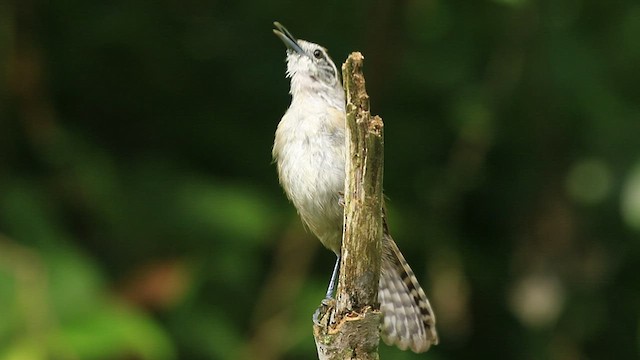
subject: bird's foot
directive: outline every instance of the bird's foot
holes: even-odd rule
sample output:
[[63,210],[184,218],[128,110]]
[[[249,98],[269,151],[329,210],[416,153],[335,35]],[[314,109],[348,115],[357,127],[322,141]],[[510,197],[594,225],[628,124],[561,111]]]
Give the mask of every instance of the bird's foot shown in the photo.
[[332,298],[326,298],[322,300],[320,306],[316,310],[313,315],[313,321],[315,325],[320,327],[328,325],[331,321],[333,311],[331,311],[335,308],[336,300]]

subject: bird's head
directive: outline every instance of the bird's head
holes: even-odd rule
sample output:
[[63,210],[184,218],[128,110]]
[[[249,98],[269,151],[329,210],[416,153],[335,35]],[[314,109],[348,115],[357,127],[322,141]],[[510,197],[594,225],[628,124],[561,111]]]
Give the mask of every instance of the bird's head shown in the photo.
[[327,53],[327,49],[317,44],[302,40],[297,39],[283,26],[279,22],[274,23],[276,29],[272,30],[284,43],[287,47],[287,75],[291,80],[291,93],[294,97],[299,93],[309,92],[321,95],[337,96],[340,100],[344,98],[344,93],[337,67]]

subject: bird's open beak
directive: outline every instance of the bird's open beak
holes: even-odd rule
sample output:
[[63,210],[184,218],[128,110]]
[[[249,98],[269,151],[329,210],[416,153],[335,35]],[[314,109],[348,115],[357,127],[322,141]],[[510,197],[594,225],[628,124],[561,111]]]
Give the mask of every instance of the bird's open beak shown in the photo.
[[305,54],[304,50],[298,44],[296,39],[283,25],[278,22],[274,22],[274,26],[278,29],[273,29],[274,34],[280,38],[288,48],[302,55]]

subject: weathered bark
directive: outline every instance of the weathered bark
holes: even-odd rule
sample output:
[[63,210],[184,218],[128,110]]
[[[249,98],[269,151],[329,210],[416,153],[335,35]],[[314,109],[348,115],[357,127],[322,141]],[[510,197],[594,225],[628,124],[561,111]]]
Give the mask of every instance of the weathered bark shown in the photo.
[[342,256],[336,301],[327,308],[321,308],[320,322],[313,327],[319,358],[323,360],[351,359],[366,360],[378,359],[379,327],[382,316],[379,309],[378,292],[381,258],[382,216],[383,144],[383,122],[379,116],[371,117],[369,110],[369,99],[365,87],[365,81],[362,71],[363,57],[358,51],[350,55],[342,67],[344,88],[347,94],[347,158],[345,192],[345,223],[343,231]]

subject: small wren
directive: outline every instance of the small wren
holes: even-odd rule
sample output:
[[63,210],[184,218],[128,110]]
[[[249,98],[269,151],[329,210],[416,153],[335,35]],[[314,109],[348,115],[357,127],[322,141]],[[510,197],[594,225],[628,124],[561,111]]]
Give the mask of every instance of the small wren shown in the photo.
[[[345,94],[337,67],[328,55],[325,48],[310,42],[296,39],[286,28],[276,22],[274,32],[287,46],[286,58],[287,68],[286,75],[290,80],[291,104],[277,127],[272,154],[277,166],[280,182],[287,196],[296,208],[303,221],[325,246],[338,256],[326,298],[332,298],[339,269],[343,224],[343,197],[345,186],[346,142],[346,125]],[[417,353],[424,352],[438,342],[435,316],[423,289],[384,225],[381,273],[378,294],[383,315],[382,337],[386,344],[398,346],[402,350],[410,349]]]

